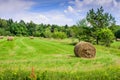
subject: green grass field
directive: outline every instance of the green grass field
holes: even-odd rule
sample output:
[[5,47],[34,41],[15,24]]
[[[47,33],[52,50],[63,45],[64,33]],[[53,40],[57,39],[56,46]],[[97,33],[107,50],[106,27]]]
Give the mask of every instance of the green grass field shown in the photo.
[[73,53],[74,46],[69,44],[73,41],[69,39],[59,40],[50,39],[38,38],[30,39],[27,37],[17,37],[12,41],[7,41],[6,38],[0,40],[0,80],[120,80],[120,51],[119,46],[120,48],[120,42],[114,42],[110,48],[105,47],[96,45],[95,46],[97,50],[96,56],[94,59],[90,59],[78,58],[74,56],[74,51]]

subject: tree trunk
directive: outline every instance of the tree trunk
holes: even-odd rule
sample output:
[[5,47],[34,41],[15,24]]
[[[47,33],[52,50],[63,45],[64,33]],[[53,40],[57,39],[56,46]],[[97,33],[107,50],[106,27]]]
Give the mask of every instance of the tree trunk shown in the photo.
[[96,44],[98,45],[99,44],[99,40],[97,35],[96,40]]

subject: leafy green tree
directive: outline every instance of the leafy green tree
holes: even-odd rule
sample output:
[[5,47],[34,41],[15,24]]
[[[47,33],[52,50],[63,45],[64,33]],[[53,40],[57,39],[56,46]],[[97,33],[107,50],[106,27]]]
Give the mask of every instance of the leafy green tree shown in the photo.
[[12,24],[14,23],[12,19],[8,19],[10,20],[7,20],[7,30],[6,28],[7,34],[11,34],[10,30],[11,31],[10,29]]
[[70,27],[69,30],[69,34],[68,35],[73,38],[77,38],[79,35],[80,30],[79,27],[78,27],[75,25],[74,25]]
[[18,34],[17,22],[13,23],[12,23],[10,27],[10,31],[12,35],[14,35]]
[[14,23],[12,19],[8,19],[10,20],[7,20],[7,25],[9,26],[13,23]]
[[22,22],[22,21],[18,23],[16,22],[12,23],[10,27],[10,32],[14,35],[18,36],[22,36],[23,34],[23,36],[27,34],[27,29],[25,24],[23,23]]
[[0,19],[0,28],[2,28],[6,29],[7,25],[7,21],[3,19]]
[[0,29],[0,34],[1,36],[4,35],[5,29],[1,28]]
[[51,38],[52,36],[52,34],[50,28],[49,27],[45,30],[44,35],[46,38]]
[[93,36],[96,40],[96,44],[99,44],[99,38],[98,34],[96,34],[99,30],[106,27],[110,27],[110,26],[115,24],[115,19],[116,18],[112,17],[112,15],[108,13],[104,13],[104,11],[103,7],[99,7],[101,8],[98,8],[96,12],[95,11],[94,9],[89,10],[89,12],[87,12],[86,20],[87,18],[87,20],[91,25],[93,29]]
[[120,38],[120,29],[116,31],[115,34],[116,39],[119,38]]
[[80,27],[87,27],[87,23],[86,19],[81,19],[83,20],[80,20],[77,22],[77,26]]
[[22,20],[21,20],[18,25],[17,27],[19,28],[19,35],[24,35],[22,36],[28,35],[27,30],[28,32],[25,22]]
[[78,32],[77,37],[79,40],[80,41],[81,40],[85,41],[90,42],[91,32],[91,27],[88,26],[88,23],[86,19],[81,19],[83,20],[79,20],[77,23],[78,28],[79,28]]
[[27,23],[27,28],[29,36],[33,36],[36,30],[36,24],[31,21],[30,23]]
[[62,39],[67,38],[67,34],[66,36],[65,32],[54,32],[52,36],[54,37],[52,38]]
[[106,28],[101,29],[98,33],[99,38],[100,36],[100,41],[104,43],[102,44],[109,47],[111,43],[112,41],[113,43],[114,38],[114,34],[113,33],[110,29]]
[[40,31],[40,25],[36,25],[36,29],[34,33],[34,36],[39,37],[40,37],[40,35],[42,31]]
[[51,25],[51,32],[54,33],[54,31],[60,31],[60,30],[58,25]]
[[10,31],[6,31],[4,28],[0,28],[0,35],[2,36],[5,35],[3,36],[11,35]]
[[40,24],[36,26],[37,30],[36,34],[37,36],[46,37],[44,35],[45,29],[44,24]]

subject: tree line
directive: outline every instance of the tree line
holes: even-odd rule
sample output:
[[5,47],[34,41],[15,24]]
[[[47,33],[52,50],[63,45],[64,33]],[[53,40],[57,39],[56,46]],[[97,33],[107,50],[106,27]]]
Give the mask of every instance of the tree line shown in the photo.
[[83,19],[78,21],[77,24],[76,24],[72,26],[65,25],[65,26],[54,25],[46,24],[35,24],[35,23],[31,21],[31,22],[26,23],[22,20],[18,22],[16,20],[15,22],[11,19],[7,20],[3,19],[0,19],[0,35],[9,36],[32,36],[48,38],[56,38],[60,39],[69,38],[76,38],[80,41],[85,41],[92,42],[96,44],[103,44],[107,46],[110,46],[110,44],[113,40],[114,39],[120,38],[120,25],[116,25],[115,23],[115,19],[111,14],[107,13],[105,13],[103,7],[101,7],[96,10],[92,9],[87,12],[86,18]]

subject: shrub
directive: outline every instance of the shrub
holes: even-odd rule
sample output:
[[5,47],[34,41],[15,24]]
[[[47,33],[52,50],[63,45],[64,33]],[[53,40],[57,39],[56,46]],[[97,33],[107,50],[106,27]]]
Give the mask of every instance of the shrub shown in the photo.
[[81,35],[77,37],[79,40],[79,41],[92,42],[91,38],[92,40],[92,37],[85,35]]
[[120,29],[115,32],[115,36],[116,38],[120,38]]
[[48,29],[46,29],[46,31],[44,33],[45,38],[51,38],[52,36],[52,34],[50,30]]
[[111,43],[112,43],[114,39],[114,35],[111,30],[107,28],[105,28],[101,29],[98,33],[98,37],[99,35],[100,40],[103,44],[104,45],[108,47],[109,47]]
[[66,33],[62,32],[54,32],[52,36],[54,37],[52,38],[62,39],[67,38],[67,37]]

